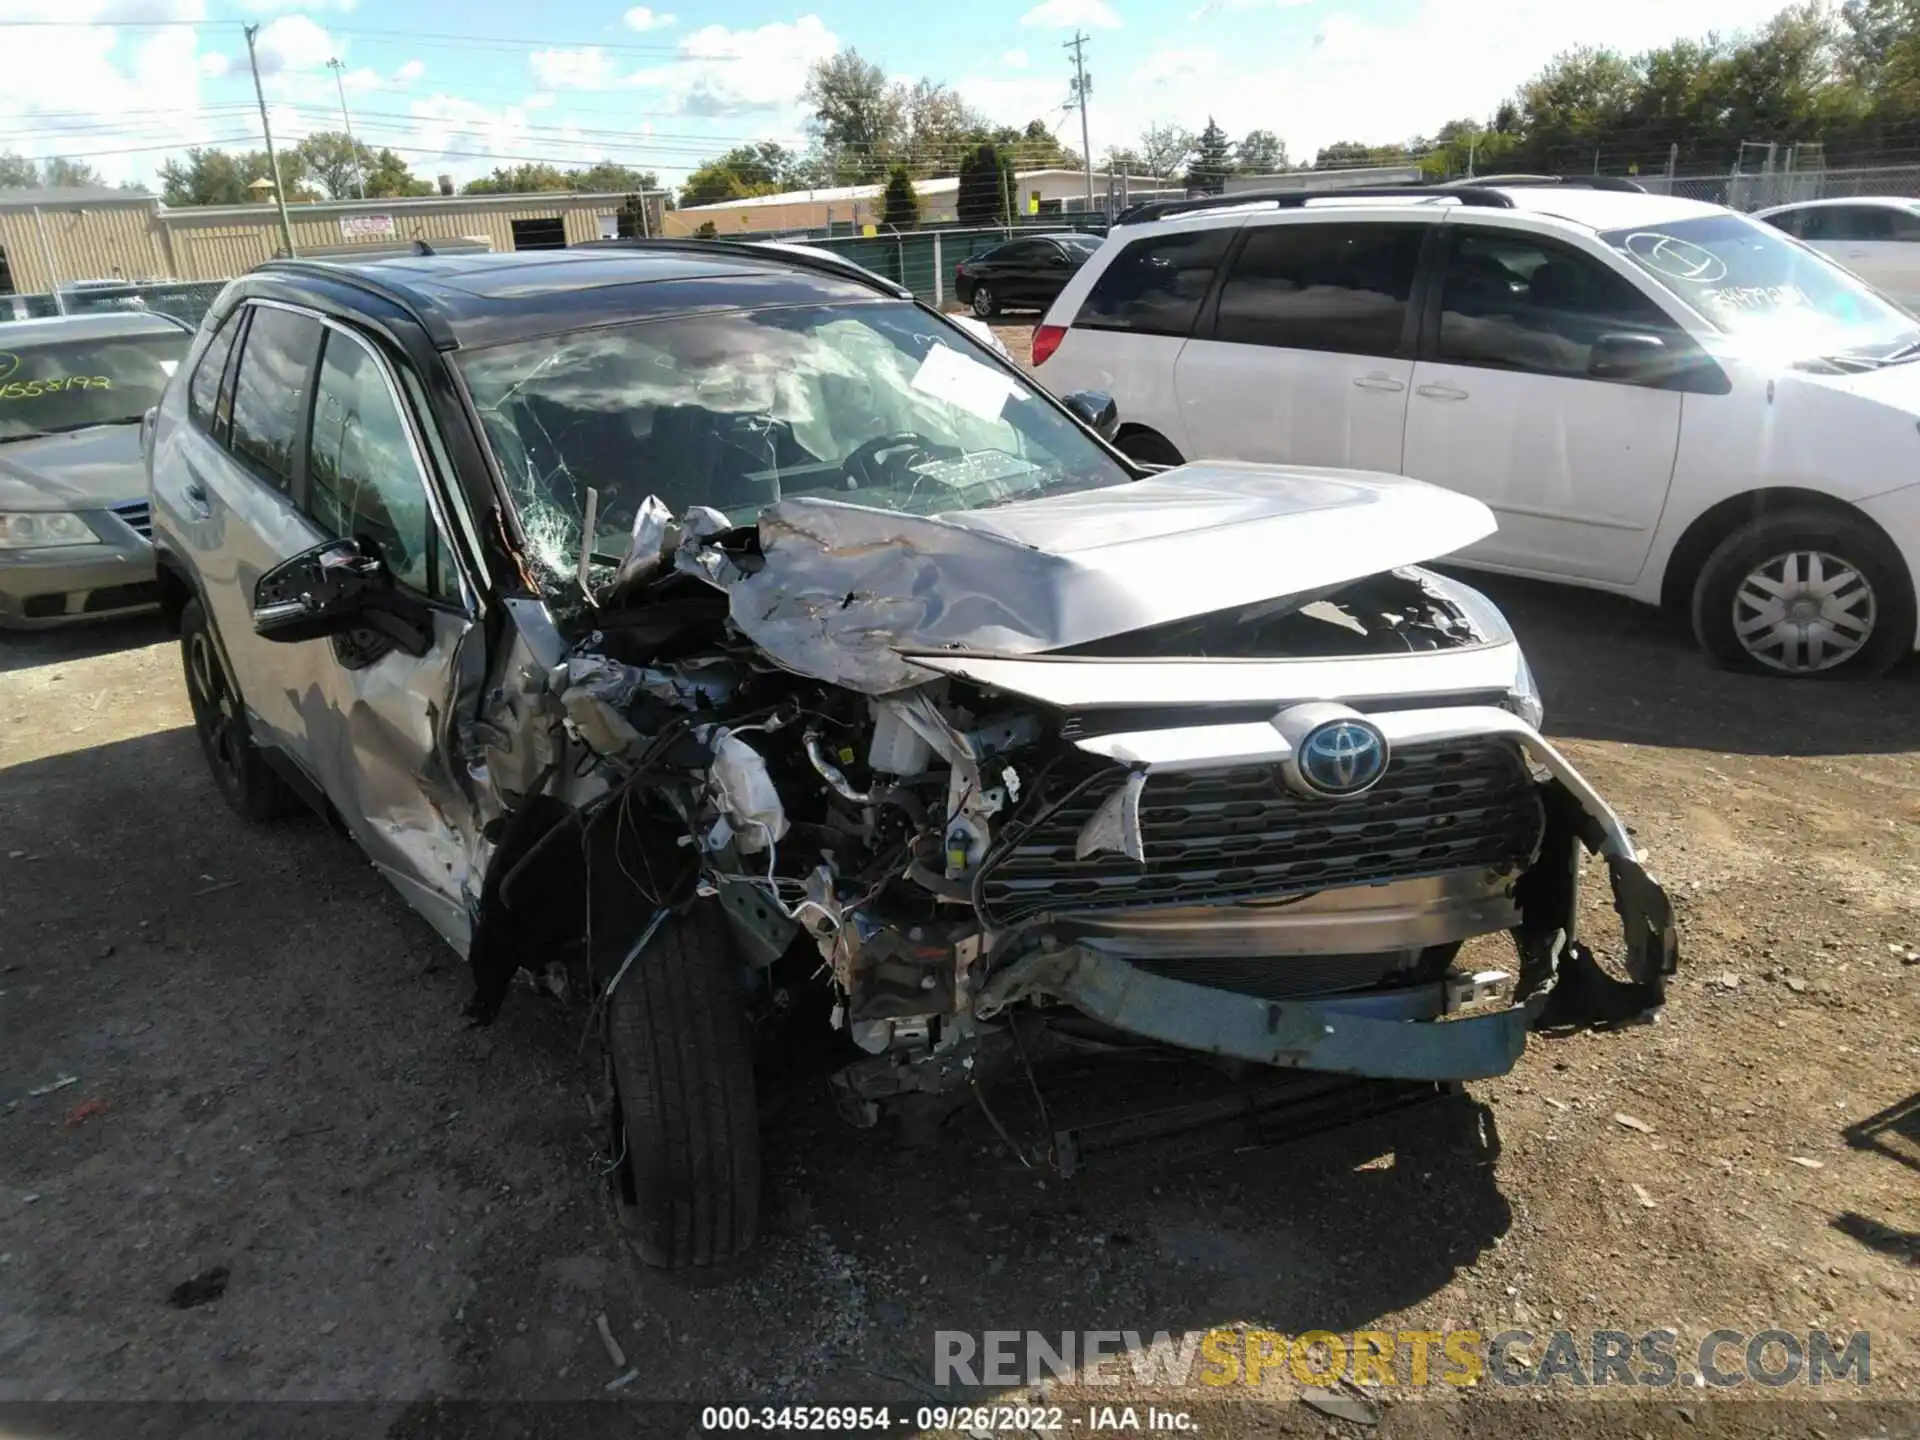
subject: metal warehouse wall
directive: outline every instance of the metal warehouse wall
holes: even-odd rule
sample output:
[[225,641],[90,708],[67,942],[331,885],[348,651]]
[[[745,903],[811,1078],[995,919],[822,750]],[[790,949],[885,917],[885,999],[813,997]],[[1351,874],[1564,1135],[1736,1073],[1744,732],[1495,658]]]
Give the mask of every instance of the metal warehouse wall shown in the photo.
[[[0,208],[0,238],[15,293],[51,292],[57,285],[92,279],[145,280],[167,278],[171,272],[155,227],[153,201],[145,200],[134,203],[104,203],[42,208],[37,221],[31,208],[10,206]],[[52,273],[47,259],[52,254]]]
[[[582,197],[556,191],[552,197],[514,197],[511,203],[490,203],[479,198],[356,204],[350,207],[290,205],[288,214],[295,247],[302,252],[326,250],[336,259],[349,242],[340,225],[343,215],[390,214],[399,240],[484,238],[495,251],[513,251],[513,220],[561,219],[568,244],[600,238],[600,219],[618,214],[621,197]],[[272,205],[166,210],[159,220],[170,238],[178,277],[187,280],[229,278],[273,256],[279,249],[278,216]],[[658,199],[650,196],[649,203],[658,219]],[[368,245],[390,245],[392,240],[382,237]]]

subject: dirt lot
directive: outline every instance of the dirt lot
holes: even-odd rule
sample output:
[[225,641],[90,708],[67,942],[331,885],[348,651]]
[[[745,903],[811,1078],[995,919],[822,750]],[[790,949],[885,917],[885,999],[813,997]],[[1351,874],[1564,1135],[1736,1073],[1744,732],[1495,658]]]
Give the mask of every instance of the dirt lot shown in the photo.
[[[1022,1169],[977,1117],[931,1155],[841,1125],[815,1085],[796,1083],[768,1128],[769,1195],[762,1253],[743,1275],[697,1288],[643,1272],[625,1254],[599,1195],[577,1012],[519,993],[490,1030],[465,1024],[465,971],[344,841],[313,821],[250,829],[225,811],[201,768],[170,639],[151,626],[0,643],[0,1400],[359,1399],[401,1403],[356,1417],[352,1433],[476,1434],[473,1414],[408,1403],[430,1398],[592,1399],[618,1374],[595,1329],[603,1314],[637,1377],[617,1394],[622,1435],[668,1425],[654,1401],[833,1400],[912,1407],[963,1395],[931,1386],[934,1330],[1532,1330],[1575,1330],[1679,1330],[1682,1371],[1709,1330],[1871,1331],[1872,1415],[1825,1392],[1668,1390],[1635,1412],[1569,1389],[1388,1396],[1382,1435],[1472,1428],[1484,1434],[1914,1434],[1920,1425],[1920,675],[1862,687],[1780,684],[1713,673],[1657,616],[1597,596],[1497,584],[1541,676],[1552,734],[1629,820],[1681,907],[1684,969],[1659,1025],[1536,1040],[1515,1073],[1461,1099],[1292,1144],[1058,1176]],[[1215,1435],[1362,1433],[1301,1403],[1281,1370],[1259,1391],[1162,1394]],[[1160,1088],[1151,1074],[1061,1089],[1058,1107]],[[176,1309],[169,1292],[217,1266],[229,1276],[217,1301]],[[0,1433],[99,1433],[58,1407]],[[557,1410],[530,1410],[513,1433],[560,1433]],[[1035,1124],[1018,1094],[1000,1112],[1016,1133]],[[1147,1393],[1133,1383],[1089,1393],[1104,1404]]]

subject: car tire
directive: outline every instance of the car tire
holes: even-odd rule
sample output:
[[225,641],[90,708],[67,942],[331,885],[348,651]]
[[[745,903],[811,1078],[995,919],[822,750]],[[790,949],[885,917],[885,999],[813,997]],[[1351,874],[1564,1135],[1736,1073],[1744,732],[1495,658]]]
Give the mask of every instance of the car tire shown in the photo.
[[180,615],[179,632],[185,682],[201,748],[216,786],[232,811],[248,821],[267,821],[283,817],[298,808],[298,797],[272,768],[252,738],[243,701],[226,667],[203,605],[197,597],[187,601]]
[[1119,450],[1130,458],[1142,464],[1177,466],[1184,463],[1184,459],[1173,445],[1158,433],[1145,429],[1135,429],[1121,434],[1114,443]]
[[969,302],[973,315],[981,319],[988,319],[998,314],[1000,306],[990,287],[984,284],[976,284]]
[[1900,556],[1876,529],[1848,515],[1819,510],[1791,510],[1755,518],[1732,531],[1708,557],[1694,585],[1690,612],[1699,644],[1723,667],[1756,673],[1803,678],[1839,679],[1871,678],[1887,673],[1913,649],[1916,617],[1913,589]]
[[724,918],[714,904],[700,903],[683,915],[669,917],[633,963],[607,1003],[607,1038],[626,1156],[615,1182],[616,1208],[631,1245],[646,1264],[671,1269],[716,1267],[737,1259],[752,1247],[757,1233],[761,1173],[756,1099],[744,995]]

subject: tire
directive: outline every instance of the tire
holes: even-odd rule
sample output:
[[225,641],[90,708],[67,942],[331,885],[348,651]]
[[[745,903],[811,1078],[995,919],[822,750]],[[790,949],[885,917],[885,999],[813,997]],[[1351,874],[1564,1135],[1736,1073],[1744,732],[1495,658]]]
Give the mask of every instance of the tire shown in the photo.
[[982,283],[976,283],[969,303],[975,318],[988,319],[999,313],[1000,305],[989,286]]
[[[1901,558],[1881,534],[1862,521],[1844,514],[1803,509],[1762,516],[1737,527],[1708,557],[1692,590],[1691,617],[1697,641],[1724,668],[1799,678],[1872,678],[1888,672],[1912,650],[1916,621],[1914,593]],[[1777,626],[1767,623],[1769,613],[1781,615]]]
[[190,599],[182,609],[179,628],[184,678],[202,752],[217,788],[231,809],[246,821],[262,822],[280,818],[299,808],[298,796],[272,769],[252,738],[241,696],[222,662],[220,650],[200,599]]
[[1154,431],[1143,429],[1136,429],[1120,435],[1114,443],[1128,457],[1143,464],[1177,466],[1184,463],[1183,458],[1171,443]]
[[663,1268],[716,1267],[741,1257],[756,1240],[761,1179],[757,1109],[744,998],[724,919],[714,904],[702,903],[683,916],[668,918],[650,945],[637,957],[607,1005],[607,1038],[627,1159],[615,1182],[616,1209],[633,1247],[646,1264]]

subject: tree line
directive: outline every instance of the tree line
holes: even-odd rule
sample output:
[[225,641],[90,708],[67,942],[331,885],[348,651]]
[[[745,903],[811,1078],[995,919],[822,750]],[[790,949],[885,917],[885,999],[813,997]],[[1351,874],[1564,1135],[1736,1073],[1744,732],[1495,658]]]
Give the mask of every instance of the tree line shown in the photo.
[[[678,196],[682,206],[709,204],[787,191],[886,182],[886,223],[905,226],[917,212],[913,181],[960,175],[963,201],[967,198],[969,167],[989,166],[996,178],[1003,169],[1080,168],[1082,154],[1060,142],[1042,119],[1020,126],[996,126],[944,84],[925,77],[910,83],[889,80],[882,69],[850,48],[812,64],[803,88],[809,143],[799,150],[768,141],[737,147],[691,171]],[[983,197],[997,188],[1003,213],[1014,188],[982,182],[975,187]]]
[[[375,148],[342,132],[321,131],[279,151],[280,172],[289,202],[325,199],[398,198],[435,194],[437,186],[413,174],[403,159],[388,147]],[[209,147],[188,148],[184,158],[161,165],[162,201],[171,206],[238,204],[255,198],[249,187],[263,178],[272,184],[272,169],[263,150],[232,152]],[[464,195],[569,191],[580,193],[630,193],[658,188],[657,174],[606,161],[571,170],[540,162],[501,167],[458,188]]]
[[[1865,164],[1920,152],[1920,0],[1847,0],[1836,10],[1812,0],[1787,7],[1753,32],[1685,39],[1636,54],[1585,46],[1560,54],[1484,119],[1458,118],[1395,145],[1342,141],[1321,147],[1305,170],[1416,164],[1431,178],[1501,171],[1552,173],[1657,173],[1671,162],[1692,173],[1725,173],[1740,161],[1745,145],[1821,145],[1825,162]],[[1290,169],[1284,145],[1264,130],[1233,144],[1211,120],[1200,133],[1169,125],[1147,130],[1136,147],[1108,150],[1101,167],[1178,179],[1189,188],[1218,191],[1232,172],[1276,173]]]
[[[288,202],[421,196],[437,193],[437,185],[413,175],[404,160],[388,147],[376,149],[341,132],[316,132],[277,153]],[[166,161],[159,169],[164,204],[179,207],[249,203],[257,198],[251,188],[258,181],[275,182],[265,150],[228,151],[214,147],[189,147],[181,159]],[[629,194],[660,189],[657,174],[607,160],[571,170],[543,162],[501,167],[460,187],[460,193],[477,195],[544,192]],[[16,154],[0,152],[0,190],[100,186],[105,183],[91,164],[58,158],[38,162]],[[118,188],[144,193],[146,187],[129,183]]]

